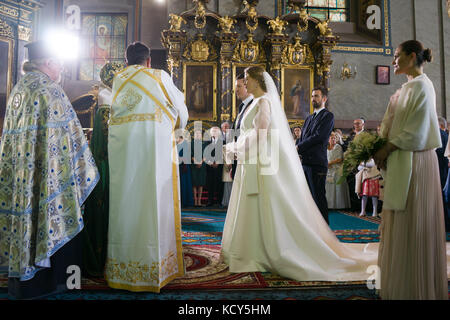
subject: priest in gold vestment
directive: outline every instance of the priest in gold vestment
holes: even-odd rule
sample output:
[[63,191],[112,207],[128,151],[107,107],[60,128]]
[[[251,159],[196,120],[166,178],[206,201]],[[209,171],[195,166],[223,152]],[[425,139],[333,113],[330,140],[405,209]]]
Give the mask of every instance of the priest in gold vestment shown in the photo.
[[110,200],[107,259],[105,269],[105,277],[110,287],[132,291],[142,291],[159,292],[162,287],[172,280],[184,274],[184,268],[181,239],[181,218],[178,163],[178,156],[174,131],[177,127],[184,128],[188,118],[188,114],[183,93],[177,89],[169,75],[164,71],[150,68],[150,49],[138,41],[127,48],[127,68],[115,75],[113,85],[111,114],[109,128],[108,149],[110,172]]

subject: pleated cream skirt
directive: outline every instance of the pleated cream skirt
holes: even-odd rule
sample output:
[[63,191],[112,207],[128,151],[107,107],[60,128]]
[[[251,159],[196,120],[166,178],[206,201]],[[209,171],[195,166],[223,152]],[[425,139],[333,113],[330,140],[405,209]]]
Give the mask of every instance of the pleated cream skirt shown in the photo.
[[412,175],[405,211],[394,211],[382,210],[381,238],[378,261],[381,271],[381,284],[380,295],[382,299],[400,299],[404,300],[433,299],[448,299],[447,261],[446,252],[446,239],[442,196],[437,157],[434,149],[420,152],[414,152],[413,157]]

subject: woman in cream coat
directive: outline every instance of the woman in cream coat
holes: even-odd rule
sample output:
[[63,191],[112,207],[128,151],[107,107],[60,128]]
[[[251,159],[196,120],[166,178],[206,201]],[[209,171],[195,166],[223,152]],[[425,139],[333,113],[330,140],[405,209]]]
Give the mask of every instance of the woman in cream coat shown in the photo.
[[442,197],[437,158],[435,151],[441,144],[436,108],[436,97],[433,84],[423,71],[423,64],[432,60],[430,48],[425,50],[420,42],[413,40],[402,43],[396,50],[393,62],[395,75],[405,74],[409,80],[392,97],[382,123],[381,136],[388,139],[388,144],[375,154],[374,159],[379,168],[385,169],[385,188],[381,229],[381,238],[378,261],[381,271],[381,289],[380,294],[382,299],[448,299],[446,245]]

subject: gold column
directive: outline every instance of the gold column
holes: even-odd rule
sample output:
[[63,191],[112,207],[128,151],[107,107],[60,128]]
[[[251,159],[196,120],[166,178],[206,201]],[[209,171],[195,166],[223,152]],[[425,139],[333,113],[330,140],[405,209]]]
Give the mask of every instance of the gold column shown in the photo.
[[281,67],[283,56],[283,51],[286,46],[288,42],[289,36],[283,33],[284,29],[287,24],[287,22],[277,17],[276,19],[267,21],[272,32],[267,35],[266,40],[270,47],[270,65],[271,69],[270,72],[274,79],[275,84],[279,92],[281,92]]
[[170,18],[169,22],[171,26],[169,30],[164,30],[162,33],[162,42],[165,48],[169,49],[168,56],[168,67],[171,74],[174,82],[177,87],[181,90],[183,89],[183,77],[181,65],[181,61],[183,52],[183,48],[186,42],[186,31],[180,29],[183,23],[186,24],[186,20],[182,17],[174,14],[169,14]]
[[232,110],[233,88],[231,69],[231,62],[233,55],[233,48],[238,36],[237,32],[232,32],[231,29],[236,22],[236,20],[227,16],[219,19],[219,25],[222,31],[217,33],[221,42],[220,55],[221,77],[221,115],[220,117],[221,121],[231,120],[232,116]]

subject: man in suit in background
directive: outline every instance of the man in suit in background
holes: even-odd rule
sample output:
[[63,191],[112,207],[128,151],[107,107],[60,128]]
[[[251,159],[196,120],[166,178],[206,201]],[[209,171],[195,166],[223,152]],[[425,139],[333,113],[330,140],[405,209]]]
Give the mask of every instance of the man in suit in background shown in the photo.
[[312,195],[322,215],[327,223],[329,223],[328,216],[328,207],[325,192],[326,177],[328,168],[327,149],[328,140],[334,126],[334,115],[326,109],[326,105],[328,97],[327,89],[320,87],[315,87],[312,92],[312,101],[314,110],[313,114],[309,115],[305,121],[300,138],[296,144],[298,152],[301,158],[304,172]]
[[[253,102],[253,95],[248,93],[245,85],[244,80],[245,74],[242,73],[237,77],[235,90],[237,98],[242,101],[239,106],[238,114],[232,127],[235,142],[239,136],[239,132],[242,118],[249,105]],[[235,174],[237,165],[237,161],[233,161],[232,174],[233,180]]]
[[448,162],[449,164],[448,158],[444,156],[448,140],[448,135],[446,131],[447,126],[447,122],[445,118],[441,117],[438,117],[442,146],[441,148],[437,148],[436,151],[437,156],[439,165],[440,177],[441,184],[442,188],[443,189],[446,183],[447,176],[448,172]]

